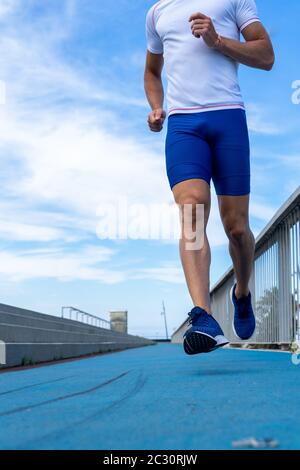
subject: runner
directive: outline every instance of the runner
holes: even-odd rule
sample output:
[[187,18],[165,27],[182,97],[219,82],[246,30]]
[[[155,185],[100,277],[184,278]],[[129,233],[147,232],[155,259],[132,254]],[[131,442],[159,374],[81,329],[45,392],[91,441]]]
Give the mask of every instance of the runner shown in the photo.
[[[205,229],[209,218],[211,201],[211,180],[217,193],[221,219],[229,241],[229,250],[234,266],[236,281],[230,293],[234,308],[233,329],[238,338],[245,340],[250,339],[255,330],[255,318],[251,302],[249,282],[253,268],[255,241],[249,225],[250,173],[250,152],[246,113],[238,81],[238,63],[264,70],[271,70],[274,63],[274,51],[268,34],[260,21],[254,0],[161,0],[152,6],[146,18],[147,52],[145,75],[145,91],[152,110],[147,120],[152,132],[160,132],[167,116],[164,110],[164,92],[162,80],[162,69],[165,64],[168,83],[168,129],[166,143],[166,163],[169,182],[176,202],[182,209],[188,204],[193,206],[192,227],[196,228],[198,204],[204,205]],[[188,249],[189,240],[183,230],[180,246],[181,259],[188,287],[194,306],[189,314],[191,326],[184,335],[184,349],[187,354],[210,352],[228,343],[220,326],[212,315],[210,300],[210,285],[209,276],[211,255],[209,243],[205,232],[203,248],[196,250]],[[240,33],[246,41],[240,42]],[[185,216],[181,221],[185,225]]]

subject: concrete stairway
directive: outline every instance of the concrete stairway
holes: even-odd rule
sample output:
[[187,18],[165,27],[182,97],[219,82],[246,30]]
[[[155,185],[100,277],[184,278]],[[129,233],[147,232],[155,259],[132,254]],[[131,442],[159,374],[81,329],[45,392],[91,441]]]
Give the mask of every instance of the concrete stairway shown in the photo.
[[0,304],[0,341],[5,344],[0,344],[0,362],[5,348],[6,358],[5,363],[0,368],[33,364],[48,361],[84,356],[90,354],[100,353],[137,347],[154,344],[152,341],[144,338],[120,333],[86,324],[73,320],[65,319],[11,306]]

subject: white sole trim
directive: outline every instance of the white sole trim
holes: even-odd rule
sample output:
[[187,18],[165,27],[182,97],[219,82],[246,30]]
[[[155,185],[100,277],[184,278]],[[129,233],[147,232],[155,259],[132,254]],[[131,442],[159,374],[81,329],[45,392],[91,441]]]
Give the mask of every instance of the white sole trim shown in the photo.
[[216,340],[217,344],[217,346],[222,346],[228,344],[229,344],[229,340],[224,336],[223,335],[219,335],[214,338]]
[[222,335],[218,335],[215,337],[212,336],[206,333],[199,331],[200,332],[194,331],[192,332],[198,334],[199,334],[203,336],[206,336],[210,338],[216,342],[216,346],[221,346],[227,344],[229,344],[229,340],[224,336]]

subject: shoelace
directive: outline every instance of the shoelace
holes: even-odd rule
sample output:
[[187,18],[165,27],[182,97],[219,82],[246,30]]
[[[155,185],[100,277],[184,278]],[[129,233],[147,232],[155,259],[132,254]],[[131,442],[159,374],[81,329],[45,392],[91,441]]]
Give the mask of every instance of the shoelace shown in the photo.
[[208,325],[208,319],[204,313],[202,312],[190,312],[189,317],[190,315],[189,321],[188,319],[188,324],[192,324],[194,322],[198,321],[200,317],[202,317],[203,323],[204,326]]
[[[190,316],[188,322],[189,325],[192,324],[196,317],[196,314],[194,317]],[[198,314],[197,317],[197,319],[199,315],[200,317],[200,314]]]

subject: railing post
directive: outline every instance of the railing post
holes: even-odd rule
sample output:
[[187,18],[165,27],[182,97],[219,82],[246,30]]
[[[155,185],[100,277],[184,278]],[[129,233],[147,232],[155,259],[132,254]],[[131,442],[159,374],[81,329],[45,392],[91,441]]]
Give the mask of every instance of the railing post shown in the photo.
[[290,236],[290,228],[288,222],[281,225],[278,231],[278,274],[279,286],[278,292],[279,314],[279,342],[284,343],[288,343],[294,341],[293,329],[293,318],[294,312],[292,312],[291,299],[292,292],[291,291],[291,256],[290,249],[291,251]]

